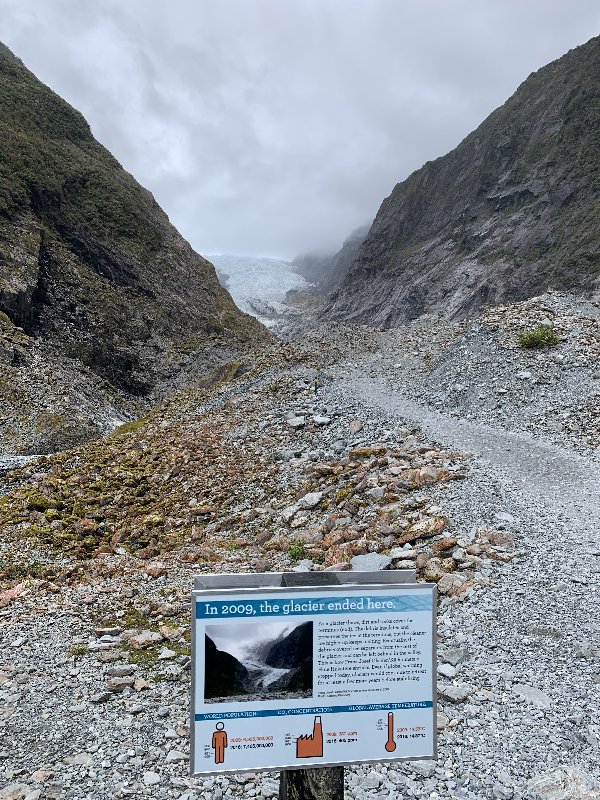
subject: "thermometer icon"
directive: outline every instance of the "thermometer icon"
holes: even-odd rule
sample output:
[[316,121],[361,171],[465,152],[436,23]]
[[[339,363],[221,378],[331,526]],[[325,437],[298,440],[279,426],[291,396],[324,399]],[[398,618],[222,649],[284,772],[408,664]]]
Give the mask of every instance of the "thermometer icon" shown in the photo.
[[395,751],[396,747],[396,743],[394,740],[394,732],[393,728],[394,724],[394,717],[392,712],[389,712],[388,715],[387,727],[387,731],[388,737],[385,746],[386,751],[391,753]]

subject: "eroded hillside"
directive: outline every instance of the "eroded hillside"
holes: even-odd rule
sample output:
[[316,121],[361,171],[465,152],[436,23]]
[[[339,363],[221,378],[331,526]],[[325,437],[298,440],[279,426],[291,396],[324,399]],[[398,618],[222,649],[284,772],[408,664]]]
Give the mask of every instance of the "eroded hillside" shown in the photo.
[[[241,313],[217,280],[213,266],[194,251],[171,224],[150,193],[141,187],[94,138],[83,116],[41,83],[4,45],[0,49],[0,311],[4,314],[0,337],[2,369],[0,385],[10,392],[28,391],[17,381],[19,364],[25,364],[33,371],[36,366],[22,333],[60,359],[68,359],[81,382],[89,386],[88,374],[97,375],[96,389],[107,381],[114,396],[159,398],[184,373],[202,377],[246,348],[267,340],[268,334],[256,320]],[[28,405],[30,417],[44,412],[42,398]]]

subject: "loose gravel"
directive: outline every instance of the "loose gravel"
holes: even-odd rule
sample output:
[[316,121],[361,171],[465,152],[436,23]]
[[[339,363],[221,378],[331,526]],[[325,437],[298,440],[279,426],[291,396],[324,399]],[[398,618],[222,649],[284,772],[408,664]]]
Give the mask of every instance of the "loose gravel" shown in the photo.
[[[290,481],[321,457],[343,457],[350,449],[372,441],[393,445],[421,427],[424,437],[448,449],[473,453],[467,478],[429,486],[428,504],[440,504],[449,520],[451,536],[476,543],[484,530],[513,538],[516,548],[505,558],[502,550],[482,570],[477,584],[468,594],[441,598],[438,619],[439,655],[439,761],[346,768],[346,797],[350,800],[401,800],[405,798],[540,800],[599,800],[600,666],[600,488],[598,460],[584,433],[562,437],[546,427],[523,430],[518,413],[456,413],[453,394],[440,391],[434,403],[426,401],[431,373],[423,372],[422,356],[407,355],[400,367],[398,335],[339,327],[302,334],[310,364],[273,368],[249,384],[254,392],[262,390],[265,401],[243,435],[252,439],[263,415],[269,426],[283,425],[277,463],[286,464]],[[193,779],[187,777],[189,669],[187,638],[189,591],[199,564],[149,565],[125,553],[93,562],[83,577],[32,585],[24,581],[14,598],[0,596],[0,800],[25,800],[142,797],[184,800],[277,797],[276,773]],[[324,422],[295,429],[285,421],[309,408],[307,399],[285,403],[268,389],[291,378],[301,383],[300,392],[317,394],[309,406]],[[154,649],[136,648],[131,637],[151,629],[161,641]],[[197,415],[230,401],[239,390],[234,383],[231,392],[194,410]],[[446,346],[445,371],[459,370],[460,350],[453,357]],[[581,367],[591,388],[597,366],[593,359]],[[243,553],[230,553],[234,570],[244,569]],[[537,395],[526,401],[528,418],[535,419]]]

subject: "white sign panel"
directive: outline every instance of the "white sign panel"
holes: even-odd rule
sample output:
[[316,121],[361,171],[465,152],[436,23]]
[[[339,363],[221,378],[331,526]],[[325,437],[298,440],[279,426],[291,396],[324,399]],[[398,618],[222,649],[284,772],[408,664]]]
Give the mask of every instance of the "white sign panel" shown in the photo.
[[414,758],[435,758],[434,631],[435,587],[428,584],[405,584],[213,591],[194,591],[194,657],[192,774],[289,768]]

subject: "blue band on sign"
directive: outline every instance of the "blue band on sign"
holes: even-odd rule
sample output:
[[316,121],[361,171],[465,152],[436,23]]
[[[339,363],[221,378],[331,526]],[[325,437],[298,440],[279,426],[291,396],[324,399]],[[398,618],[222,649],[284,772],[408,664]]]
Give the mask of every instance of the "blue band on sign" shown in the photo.
[[196,619],[275,617],[305,616],[340,614],[379,614],[403,612],[432,611],[432,594],[420,595],[411,592],[403,595],[378,595],[330,597],[323,596],[310,598],[284,597],[271,597],[258,600],[231,599],[227,600],[205,600],[199,597],[196,602]]
[[295,715],[317,715],[333,713],[346,713],[372,711],[384,711],[425,709],[434,707],[432,701],[409,701],[397,703],[353,705],[303,708],[277,709],[246,711],[216,712],[195,714],[195,721],[199,722],[210,720],[250,718]]

